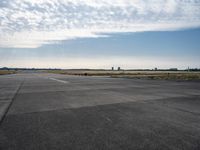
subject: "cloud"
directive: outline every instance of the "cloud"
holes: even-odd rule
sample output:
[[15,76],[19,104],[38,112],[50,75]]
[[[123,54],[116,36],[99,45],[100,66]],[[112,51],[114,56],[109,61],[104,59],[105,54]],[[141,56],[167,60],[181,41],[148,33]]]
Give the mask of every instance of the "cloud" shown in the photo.
[[200,0],[108,0],[34,0],[0,0],[0,47],[31,48],[36,48],[46,44],[56,43],[63,40],[89,37],[94,38],[107,36],[111,33],[120,32],[132,32],[155,31],[160,31],[177,30],[185,28],[200,27]]

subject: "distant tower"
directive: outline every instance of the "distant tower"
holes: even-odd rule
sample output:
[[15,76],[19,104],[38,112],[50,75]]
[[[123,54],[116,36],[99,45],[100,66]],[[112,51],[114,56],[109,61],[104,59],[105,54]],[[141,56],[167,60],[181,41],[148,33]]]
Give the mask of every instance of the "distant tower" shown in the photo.
[[114,68],[114,67],[112,67],[111,69],[113,72]]
[[122,70],[120,69],[122,68],[118,67],[118,71]]

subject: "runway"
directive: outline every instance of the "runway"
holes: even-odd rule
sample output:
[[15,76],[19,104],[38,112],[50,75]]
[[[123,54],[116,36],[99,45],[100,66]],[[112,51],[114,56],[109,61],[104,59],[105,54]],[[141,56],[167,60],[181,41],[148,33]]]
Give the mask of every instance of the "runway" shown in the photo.
[[39,73],[22,73],[20,74],[0,76],[0,117],[1,121],[0,128],[0,149],[5,150],[81,150],[119,150],[123,149],[152,150],[158,149],[167,150],[196,150],[200,149],[200,81],[178,81],[156,80],[133,79],[102,77],[72,76],[55,74]]

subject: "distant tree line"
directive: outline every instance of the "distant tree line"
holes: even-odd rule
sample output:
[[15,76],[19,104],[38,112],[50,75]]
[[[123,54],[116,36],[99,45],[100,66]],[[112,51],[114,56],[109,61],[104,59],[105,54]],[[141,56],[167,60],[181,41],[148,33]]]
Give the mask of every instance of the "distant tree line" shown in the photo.
[[[101,71],[105,70],[105,71],[108,69],[68,69],[52,68],[15,68],[4,67],[0,68],[0,70],[16,70],[14,71],[23,70],[30,70],[34,71],[41,70],[73,70],[82,71],[80,70],[85,71],[91,71],[89,70],[93,71],[91,70]],[[152,69],[121,69],[119,66],[118,68],[118,72],[119,70],[124,71],[122,70],[126,71],[124,70],[131,71],[200,71],[200,68],[193,68],[183,69],[181,70],[177,68],[161,69],[156,68]]]
[[62,69],[52,68],[13,68],[3,67],[1,68],[0,69],[1,70],[17,70],[15,71],[20,70],[37,70],[35,71],[40,70],[60,70]]

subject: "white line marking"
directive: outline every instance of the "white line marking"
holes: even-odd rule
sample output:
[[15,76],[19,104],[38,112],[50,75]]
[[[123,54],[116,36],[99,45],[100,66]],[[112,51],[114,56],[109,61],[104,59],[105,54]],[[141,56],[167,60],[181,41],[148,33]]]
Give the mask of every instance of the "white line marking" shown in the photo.
[[70,83],[67,81],[61,80],[53,78],[48,78],[50,79],[58,82],[65,83]]

